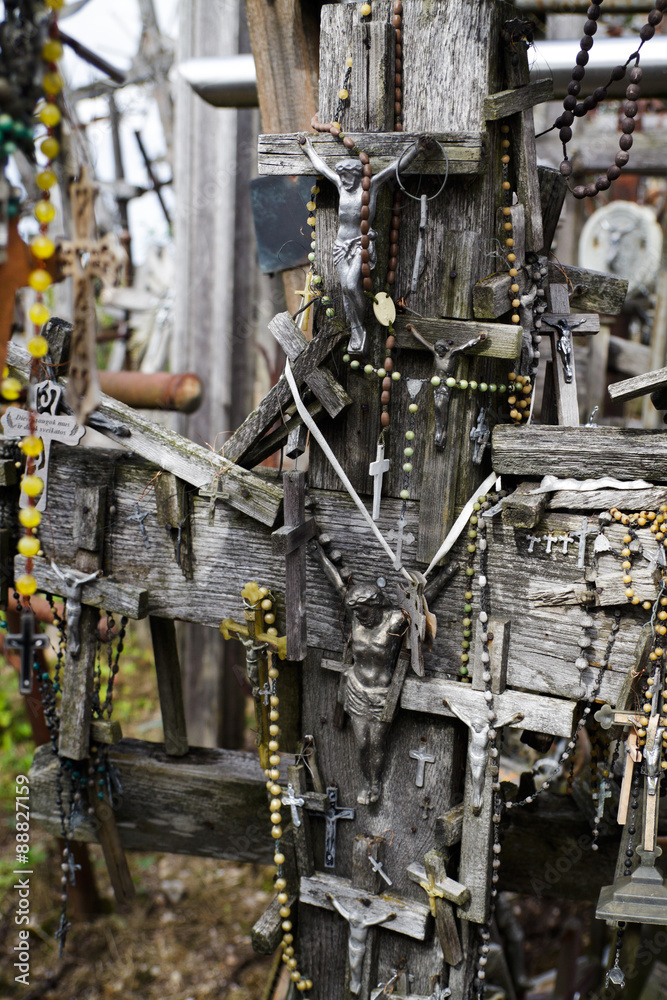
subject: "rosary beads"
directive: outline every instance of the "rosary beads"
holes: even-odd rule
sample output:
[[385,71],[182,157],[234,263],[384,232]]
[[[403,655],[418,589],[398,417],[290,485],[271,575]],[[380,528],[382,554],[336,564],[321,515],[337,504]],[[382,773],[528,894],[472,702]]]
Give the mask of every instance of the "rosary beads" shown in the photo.
[[572,79],[568,87],[568,94],[563,103],[564,110],[553,126],[559,129],[559,137],[563,145],[564,158],[560,166],[561,175],[570,177],[573,169],[567,154],[567,145],[572,138],[571,126],[575,117],[583,117],[607,98],[607,89],[612,82],[619,81],[625,77],[627,65],[634,59],[636,64],[630,72],[630,83],[626,90],[626,99],[623,106],[624,116],[621,122],[622,135],[619,140],[620,151],[616,155],[614,164],[608,168],[606,175],[587,185],[577,185],[571,190],[575,198],[595,197],[600,191],[607,190],[612,182],[619,177],[629,158],[629,151],[633,144],[632,133],[635,127],[634,119],[638,111],[637,101],[640,96],[640,83],[643,71],[638,66],[642,46],[654,36],[656,27],[663,19],[663,12],[667,7],[667,0],[656,0],[654,9],[649,13],[647,22],[640,30],[640,43],[636,52],[632,53],[625,64],[614,67],[606,85],[598,88],[581,102],[577,101],[593,44],[603,0],[589,6],[575,66],[572,71]]

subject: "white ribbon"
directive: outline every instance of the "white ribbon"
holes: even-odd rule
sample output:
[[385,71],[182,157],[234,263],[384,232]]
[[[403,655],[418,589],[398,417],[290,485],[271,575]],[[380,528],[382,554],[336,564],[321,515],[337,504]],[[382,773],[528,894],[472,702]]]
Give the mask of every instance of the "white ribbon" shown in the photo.
[[[382,534],[355,490],[322,433],[302,401],[288,360],[285,362],[285,376],[291,391],[298,412],[304,423],[320,446],[342,483],[378,541],[394,565],[396,560],[396,555]],[[412,577],[402,565],[399,570],[412,584]]]
[[498,478],[497,473],[492,472],[475,491],[450,530],[442,544],[423,575],[427,576],[438,563],[451,549],[464,529],[472,513],[478,496],[486,494],[496,482]]

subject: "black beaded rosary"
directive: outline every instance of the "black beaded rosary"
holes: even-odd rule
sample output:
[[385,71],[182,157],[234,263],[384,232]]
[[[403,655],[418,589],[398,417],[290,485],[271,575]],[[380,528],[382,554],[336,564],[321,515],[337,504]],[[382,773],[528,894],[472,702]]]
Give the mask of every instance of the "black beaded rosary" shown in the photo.
[[655,6],[648,16],[647,22],[640,30],[640,43],[636,51],[631,54],[625,64],[614,67],[606,85],[597,88],[581,102],[577,100],[593,44],[603,0],[589,6],[578,53],[567,95],[563,102],[564,110],[551,128],[559,128],[559,137],[563,145],[563,160],[560,165],[561,174],[565,177],[570,177],[573,169],[567,153],[567,145],[572,138],[572,126],[575,117],[582,118],[607,98],[607,89],[611,84],[624,78],[629,64],[634,60],[635,64],[629,73],[630,82],[626,89],[626,99],[623,105],[624,117],[621,122],[622,135],[619,140],[620,149],[615,158],[615,162],[607,170],[606,175],[589,184],[576,186],[570,190],[575,198],[595,197],[601,191],[607,190],[612,182],[617,179],[628,162],[633,141],[632,134],[635,128],[634,119],[638,112],[637,101],[641,95],[640,85],[642,71],[639,65],[641,47],[654,36],[656,27],[663,20],[663,12],[667,7],[667,0],[655,0]]

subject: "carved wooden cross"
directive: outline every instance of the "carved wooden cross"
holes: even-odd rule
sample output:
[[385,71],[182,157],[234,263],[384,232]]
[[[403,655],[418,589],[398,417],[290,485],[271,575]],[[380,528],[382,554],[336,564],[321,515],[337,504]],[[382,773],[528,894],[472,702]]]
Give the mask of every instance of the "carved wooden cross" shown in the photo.
[[98,405],[101,398],[96,365],[96,330],[94,280],[99,278],[106,284],[115,284],[119,279],[125,259],[120,246],[110,233],[100,240],[96,239],[95,230],[94,203],[96,189],[89,179],[87,169],[82,166],[79,179],[70,185],[70,193],[75,234],[71,239],[60,239],[57,244],[58,258],[63,274],[73,277],[73,326],[67,400],[80,424],[84,424],[88,416]]
[[571,315],[568,288],[567,284],[551,284],[549,288],[551,304],[551,312],[545,312],[542,316],[543,324],[551,328],[551,342],[553,373],[559,425],[579,426],[579,417],[572,337],[599,332],[599,316],[592,314]]
[[283,475],[285,525],[274,532],[272,538],[273,554],[285,556],[285,590],[287,647],[287,658],[296,661],[304,659],[307,653],[306,574],[306,543],[315,535],[315,521],[311,518],[305,519],[305,471],[289,471]]
[[[70,446],[77,445],[85,432],[85,428],[79,425],[73,416],[56,416],[63,389],[55,383],[47,380],[37,384],[34,389],[37,414],[35,419],[34,434],[43,440],[43,451],[35,460],[34,474],[41,478],[44,484],[43,490],[35,505],[41,511],[46,510],[48,485],[48,471],[51,445],[53,441]],[[21,438],[31,433],[31,416],[28,411],[17,407],[8,407],[0,422],[5,436],[9,438]],[[29,504],[29,498],[22,492],[19,505],[26,508]]]
[[[331,417],[335,419],[352,401],[328,369],[320,367],[345,335],[345,330],[327,323],[313,340],[308,341],[287,312],[275,316],[268,327],[289,359],[294,377],[299,387],[304,383],[315,395],[317,402],[315,415],[323,410]],[[285,416],[294,413],[291,389],[283,375],[258,406],[224,444],[222,454],[231,461],[251,468],[282,446],[290,431],[300,420],[284,422]],[[267,432],[279,418],[282,424],[268,436]]]

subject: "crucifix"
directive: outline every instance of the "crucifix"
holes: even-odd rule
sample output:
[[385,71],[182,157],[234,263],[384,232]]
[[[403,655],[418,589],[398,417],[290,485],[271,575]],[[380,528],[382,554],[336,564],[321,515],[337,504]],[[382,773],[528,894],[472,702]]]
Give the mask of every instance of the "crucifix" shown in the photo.
[[[363,908],[351,908],[347,909],[331,894],[330,900],[334,908],[349,925],[348,959],[350,978],[349,992],[356,996],[361,992],[361,978],[369,929],[395,919],[396,914],[391,911],[379,914],[365,912]],[[365,903],[362,898],[360,902]]]
[[482,463],[485,452],[490,443],[491,437],[491,428],[487,420],[487,409],[482,406],[478,416],[476,426],[470,431],[470,438],[474,443],[474,447],[472,459],[473,464],[478,465]]
[[273,555],[283,555],[285,559],[285,589],[287,656],[289,660],[298,661],[305,659],[307,651],[306,572],[306,545],[315,535],[315,523],[313,518],[305,518],[305,491],[306,473],[302,471],[288,471],[283,474],[285,524],[271,535]]
[[336,861],[336,841],[337,821],[342,820],[353,820],[355,816],[355,808],[338,806],[338,788],[334,786],[328,786],[326,792],[329,802],[329,808],[323,813],[314,813],[313,815],[322,815],[325,821],[325,849],[324,864],[326,868],[334,868]]
[[266,657],[267,650],[276,653],[281,660],[286,659],[286,637],[279,637],[274,629],[270,632],[265,628],[264,615],[268,609],[263,603],[268,601],[268,607],[272,606],[268,598],[269,589],[259,587],[254,580],[246,584],[242,591],[245,624],[238,623],[232,619],[224,619],[220,626],[220,631],[226,640],[233,638],[241,641],[246,651],[246,671],[251,685],[254,702],[257,728],[257,745],[259,749],[260,763],[264,769],[269,768],[269,707],[273,694],[269,694],[269,705],[263,703],[264,689],[261,685],[269,683],[268,668]]
[[75,235],[70,239],[60,239],[57,244],[58,259],[63,274],[73,278],[73,325],[67,399],[79,423],[85,424],[89,415],[100,403],[100,392],[97,373],[95,336],[96,328],[94,280],[99,279],[106,284],[115,284],[119,279],[124,265],[125,255],[111,233],[98,241],[95,236],[94,202],[96,191],[88,176],[87,168],[81,167],[79,178],[69,186]]
[[453,388],[446,383],[455,376],[456,364],[459,355],[485,341],[488,335],[484,332],[472,338],[464,344],[458,345],[452,340],[439,339],[433,345],[427,340],[410,324],[408,328],[414,338],[427,348],[434,355],[435,363],[434,378],[438,380],[433,389],[435,420],[435,445],[437,449],[443,451],[446,447],[449,409],[449,404]]
[[5,648],[9,650],[20,650],[20,673],[19,692],[24,695],[28,695],[32,693],[34,655],[35,651],[47,648],[50,640],[44,635],[36,635],[34,630],[35,620],[33,611],[23,611],[21,615],[21,632],[17,634],[9,634],[5,636]]
[[372,514],[373,520],[377,521],[380,515],[383,475],[389,471],[390,465],[389,459],[384,459],[385,449],[383,435],[377,443],[377,448],[375,461],[371,462],[369,466],[369,474],[373,479],[373,503]]
[[301,820],[298,809],[304,806],[304,799],[295,794],[294,786],[290,783],[288,783],[288,794],[282,797],[282,804],[290,807],[292,822],[295,827],[301,827]]
[[[471,807],[474,815],[480,814],[483,803],[483,793],[485,782],[490,740],[492,727],[490,721],[479,716],[466,717],[451,701],[447,701],[448,708],[469,728],[468,768],[471,778],[472,786]],[[493,730],[501,729],[505,726],[515,724],[524,718],[523,713],[514,713],[503,720],[494,720],[493,725]]]
[[135,522],[139,525],[145,548],[150,548],[151,544],[148,538],[147,531],[144,522],[151,511],[141,511],[138,501],[135,505],[134,513],[128,516],[126,520]]
[[411,750],[409,753],[410,758],[417,760],[417,771],[415,779],[415,785],[420,788],[424,786],[425,770],[426,763],[432,763],[436,760],[435,756],[426,753],[425,748],[422,747],[416,750]]
[[380,861],[372,857],[372,855],[368,855],[368,859],[373,870],[373,872],[379,874],[388,886],[392,886],[393,882],[384,870],[383,863]]
[[[70,446],[77,445],[85,433],[85,428],[79,425],[73,416],[57,415],[63,389],[54,382],[47,380],[36,384],[34,388],[34,400],[37,414],[34,418],[34,432],[31,428],[31,416],[30,411],[13,406],[9,406],[0,420],[3,433],[7,438],[21,438],[32,433],[43,440],[43,450],[35,459],[35,475],[42,479],[44,488],[35,505],[38,511],[46,510],[48,485],[48,471],[51,445],[53,441]],[[28,496],[22,492],[20,498],[20,507],[28,507],[29,500]]]
[[588,516],[582,517],[582,525],[580,530],[571,532],[572,536],[579,539],[577,567],[581,569],[584,568],[585,561],[586,539],[588,535],[597,534],[598,529],[596,525],[590,526]]
[[68,656],[74,659],[78,659],[81,649],[79,629],[82,607],[82,590],[85,585],[101,575],[102,570],[97,570],[89,574],[80,574],[76,571],[71,569],[61,570],[52,560],[51,565],[58,578],[63,582],[62,595],[66,600],[67,640],[67,650]]
[[549,289],[552,311],[542,315],[542,322],[552,329],[551,341],[553,372],[559,425],[579,426],[579,419],[572,337],[597,333],[599,329],[599,317],[594,314],[571,315],[568,288],[566,284],[550,284]]
[[426,893],[431,914],[435,921],[436,933],[441,945],[445,962],[452,966],[457,966],[463,955],[458,928],[454,917],[453,906],[465,907],[470,899],[470,891],[464,884],[449,877],[446,870],[447,851],[431,850],[424,857],[424,865],[412,864],[406,870],[408,877]]
[[532,553],[534,549],[536,543],[538,543],[542,540],[541,536],[535,536],[529,533],[528,538],[529,543],[528,548],[528,553]]
[[557,541],[557,537],[550,532],[547,536],[543,536],[542,540],[546,542],[546,554],[550,554],[552,549],[553,544]]

